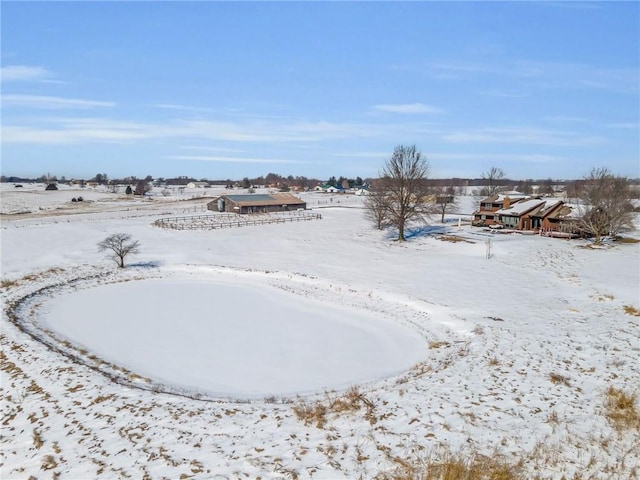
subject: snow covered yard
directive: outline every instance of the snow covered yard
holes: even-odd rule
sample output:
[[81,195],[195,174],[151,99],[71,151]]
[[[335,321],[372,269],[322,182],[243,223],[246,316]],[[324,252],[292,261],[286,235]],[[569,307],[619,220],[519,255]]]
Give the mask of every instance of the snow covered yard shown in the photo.
[[[640,395],[640,317],[632,315],[640,306],[640,244],[623,244],[604,249],[583,248],[588,242],[515,235],[495,235],[456,224],[424,230],[401,245],[363,220],[360,197],[307,194],[308,207],[322,213],[322,220],[211,231],[171,231],[152,226],[154,220],[198,205],[167,198],[129,203],[107,197],[71,214],[51,200],[44,215],[38,208],[40,193],[3,191],[3,213],[11,212],[9,200],[34,213],[2,217],[2,454],[0,478],[28,478],[397,478],[448,452],[499,458],[520,470],[523,478],[637,478],[640,474],[639,428],[621,428],[606,418],[607,389]],[[128,232],[141,243],[141,250],[122,271],[97,251],[96,243],[113,232]],[[466,242],[443,241],[431,231],[464,238]],[[486,260],[485,239],[492,239],[492,259]],[[207,356],[206,344],[217,347]]]

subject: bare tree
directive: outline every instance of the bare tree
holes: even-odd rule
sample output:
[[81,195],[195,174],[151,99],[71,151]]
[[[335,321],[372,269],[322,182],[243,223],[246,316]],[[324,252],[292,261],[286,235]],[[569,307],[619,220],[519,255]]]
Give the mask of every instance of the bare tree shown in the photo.
[[98,244],[99,251],[107,251],[111,253],[110,257],[117,263],[120,268],[125,268],[124,260],[127,255],[139,252],[139,241],[133,241],[131,235],[123,233],[117,233],[109,236],[100,242]]
[[578,229],[588,235],[593,236],[596,244],[601,244],[603,236],[610,235],[615,236],[625,229],[632,226],[632,207],[630,202],[631,194],[629,180],[625,177],[615,176],[605,167],[593,168],[585,179],[580,192],[579,218],[577,222]]
[[365,218],[373,222],[378,230],[382,230],[389,225],[387,209],[388,200],[380,181],[374,181],[365,197],[364,203],[365,213]]
[[533,191],[532,183],[533,183],[531,179],[528,179],[520,181],[516,184],[516,190],[526,195],[530,195]]
[[550,178],[541,182],[540,186],[537,193],[540,195],[549,196],[551,196],[555,194],[555,188],[554,190],[553,180]]
[[452,186],[441,186],[433,188],[433,197],[435,201],[433,208],[434,211],[441,215],[441,223],[445,223],[445,213],[452,213],[455,209],[457,205],[456,188]]
[[144,196],[144,195],[152,190],[152,184],[153,178],[149,175],[144,179],[138,181],[134,191],[134,195]]
[[505,179],[506,174],[500,167],[492,166],[487,172],[483,172],[481,176],[482,179],[486,180],[487,184],[480,190],[480,195],[484,197],[488,197],[493,196],[499,194],[502,189],[502,180]]
[[429,188],[426,181],[429,173],[429,165],[427,159],[417,150],[415,145],[409,146],[400,145],[395,147],[392,156],[384,165],[380,177],[380,187],[384,193],[386,214],[386,218],[390,225],[398,229],[398,241],[405,241],[405,227],[409,221],[421,219],[428,215],[428,208],[430,201]]

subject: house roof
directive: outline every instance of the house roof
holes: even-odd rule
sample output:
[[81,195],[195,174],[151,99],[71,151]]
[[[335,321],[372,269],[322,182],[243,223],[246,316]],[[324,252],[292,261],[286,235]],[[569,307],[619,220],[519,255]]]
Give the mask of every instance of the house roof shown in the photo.
[[552,199],[545,199],[543,204],[538,207],[529,214],[532,216],[541,217],[545,217],[549,215],[562,206],[563,202],[559,199],[550,198]]
[[510,194],[501,194],[492,196],[482,199],[480,203],[503,203],[507,197],[513,203],[523,200],[529,197],[516,191],[516,194],[508,195]]
[[493,214],[497,215],[520,216],[544,204],[546,201],[539,199],[530,199],[526,200],[520,201],[510,206],[510,207],[498,210]]
[[256,194],[234,195],[222,195],[217,198],[223,198],[239,206],[256,206],[279,205],[296,205],[305,204],[306,202],[291,194],[285,193],[278,193],[274,194]]

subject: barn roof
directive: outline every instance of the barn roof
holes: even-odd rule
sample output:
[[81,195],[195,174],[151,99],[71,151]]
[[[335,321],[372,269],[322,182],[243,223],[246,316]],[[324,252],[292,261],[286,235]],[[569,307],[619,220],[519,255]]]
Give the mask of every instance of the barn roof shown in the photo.
[[278,193],[276,194],[255,194],[233,195],[221,195],[221,197],[240,206],[255,206],[278,205],[298,205],[307,203],[292,194],[282,193]]

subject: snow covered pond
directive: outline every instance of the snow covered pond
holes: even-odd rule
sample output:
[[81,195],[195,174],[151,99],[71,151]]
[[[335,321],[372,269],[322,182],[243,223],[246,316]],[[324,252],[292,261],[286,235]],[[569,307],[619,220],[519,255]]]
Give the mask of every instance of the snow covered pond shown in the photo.
[[43,321],[46,326],[104,359],[161,383],[221,396],[254,397],[308,393],[324,389],[347,387],[357,382],[377,379],[408,369],[426,356],[426,342],[419,333],[362,309],[346,309],[328,302],[291,293],[264,283],[237,278],[203,279],[185,276],[110,284],[59,295],[46,304]]

